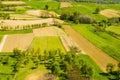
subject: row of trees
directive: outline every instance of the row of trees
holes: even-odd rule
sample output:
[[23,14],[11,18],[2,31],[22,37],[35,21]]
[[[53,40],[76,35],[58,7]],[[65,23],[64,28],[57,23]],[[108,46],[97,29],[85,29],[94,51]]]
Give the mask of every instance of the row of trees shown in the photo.
[[64,12],[66,13],[62,13],[60,17],[60,19],[64,20],[73,21],[73,22],[79,24],[77,23],[82,23],[89,24],[93,22],[94,20],[91,16],[87,15],[82,15],[81,13],[77,12],[69,13],[71,12]]
[[38,28],[45,27],[49,26],[48,25],[47,23],[41,23],[43,24],[38,24],[26,25],[19,26],[19,25],[15,27],[5,26],[4,27],[1,23],[1,27],[0,31],[4,31],[17,30],[26,30]]
[[[83,61],[79,56],[81,55],[76,55],[73,50],[70,52],[65,54],[60,51],[59,49],[57,50],[51,51],[47,51],[45,50],[43,54],[42,52],[41,54],[40,49],[34,50],[35,49],[31,49],[25,52],[20,51],[22,50],[14,49],[14,50],[12,55],[6,55],[7,57],[5,59],[3,58],[2,57],[6,57],[5,56],[1,56],[1,57],[1,59],[0,59],[3,65],[6,66],[10,65],[11,69],[12,69],[12,73],[14,73],[15,77],[13,78],[16,78],[16,74],[21,70],[23,69],[23,70],[27,69],[28,70],[33,70],[39,68],[40,65],[44,65],[47,69],[51,71],[49,74],[54,74],[56,76],[60,78],[60,80],[87,80],[85,79],[90,80],[92,78],[93,72],[93,68],[89,67],[89,65],[87,65],[85,61]],[[13,58],[11,59],[15,61],[10,62],[9,58]],[[32,65],[28,67],[29,64],[33,64]]]

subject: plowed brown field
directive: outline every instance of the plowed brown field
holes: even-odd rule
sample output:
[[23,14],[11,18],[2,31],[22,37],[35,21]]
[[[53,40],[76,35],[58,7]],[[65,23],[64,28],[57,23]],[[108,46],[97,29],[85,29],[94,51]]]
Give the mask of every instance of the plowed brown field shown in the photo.
[[71,35],[71,37],[78,45],[81,49],[82,50],[90,56],[102,70],[105,71],[106,70],[106,66],[109,62],[110,63],[118,64],[118,62],[114,59],[109,56],[105,53],[95,46],[82,36],[79,34],[73,29],[69,26],[64,26],[64,28],[67,34],[69,34],[70,37]]

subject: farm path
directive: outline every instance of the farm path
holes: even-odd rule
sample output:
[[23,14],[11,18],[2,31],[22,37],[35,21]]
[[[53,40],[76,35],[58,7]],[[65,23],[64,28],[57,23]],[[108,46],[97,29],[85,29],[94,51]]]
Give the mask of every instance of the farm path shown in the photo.
[[76,42],[81,49],[82,50],[90,56],[96,63],[103,71],[106,71],[106,65],[109,63],[119,64],[117,63],[119,62],[109,56],[101,50],[95,46],[86,39],[81,35],[79,34],[73,29],[69,26],[68,25],[64,25],[66,26],[63,26],[65,31],[73,40],[74,41]]

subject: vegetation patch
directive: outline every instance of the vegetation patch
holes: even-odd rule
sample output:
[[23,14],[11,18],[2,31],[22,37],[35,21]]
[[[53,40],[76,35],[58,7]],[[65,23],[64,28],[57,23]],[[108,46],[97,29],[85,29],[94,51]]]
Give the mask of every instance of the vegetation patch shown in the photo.
[[30,47],[30,48],[36,50],[34,51],[39,50],[40,50],[42,54],[45,50],[48,51],[52,50],[50,51],[58,49],[63,52],[65,52],[65,50],[59,38],[60,37],[36,37],[33,41]]
[[82,35],[91,42],[105,52],[112,57],[119,61],[120,61],[120,57],[119,59],[120,55],[120,52],[119,54],[120,49],[120,47],[119,49],[120,43],[119,45],[120,41],[119,40],[113,37],[106,33],[102,32],[94,32],[94,31],[91,25],[81,24],[77,24],[79,25],[72,24],[72,26],[76,31]]

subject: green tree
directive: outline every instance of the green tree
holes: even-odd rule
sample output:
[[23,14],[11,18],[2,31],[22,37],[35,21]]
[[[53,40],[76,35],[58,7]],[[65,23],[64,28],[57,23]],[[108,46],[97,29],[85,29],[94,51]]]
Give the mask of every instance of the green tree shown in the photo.
[[109,73],[112,73],[114,69],[115,65],[112,63],[108,63],[106,67],[106,71]]
[[48,10],[49,6],[47,5],[45,5],[45,10]]

